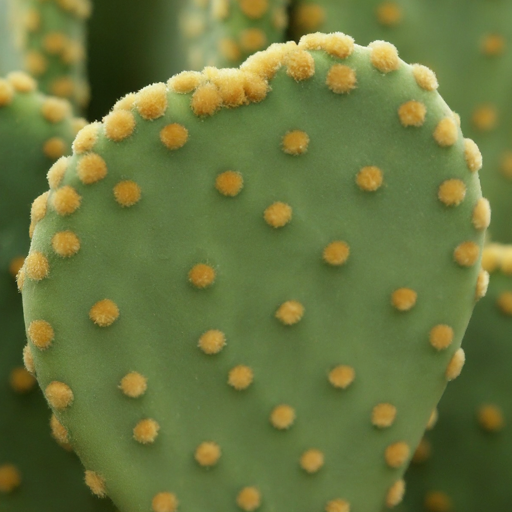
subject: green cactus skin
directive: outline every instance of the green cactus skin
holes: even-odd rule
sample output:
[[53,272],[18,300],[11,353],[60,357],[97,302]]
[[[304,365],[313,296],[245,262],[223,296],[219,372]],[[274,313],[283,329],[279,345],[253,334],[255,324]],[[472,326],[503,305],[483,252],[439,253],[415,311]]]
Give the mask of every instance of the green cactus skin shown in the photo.
[[53,174],[46,216],[37,223],[29,255],[19,275],[29,342],[40,384],[85,466],[89,483],[96,495],[109,495],[122,512],[159,512],[216,510],[245,511],[376,510],[401,501],[403,471],[448,380],[457,377],[464,361],[460,343],[476,298],[485,292],[479,254],[490,212],[479,186],[480,153],[473,143],[463,138],[452,113],[436,91],[434,76],[423,67],[412,67],[399,60],[395,48],[385,42],[369,48],[354,46],[351,37],[336,34],[307,37],[300,43],[277,44],[247,60],[239,70],[187,72],[122,99],[102,123],[89,124],[77,136],[64,176]]
[[15,11],[13,11],[13,2],[9,0],[3,0],[0,4],[0,76],[3,76],[14,70],[21,69],[22,67],[22,61],[19,49],[16,43],[16,38],[12,28],[13,19],[15,15]]
[[419,464],[413,464],[407,474],[408,493],[404,505],[408,505],[408,510],[423,510],[433,512],[459,510],[467,512],[477,512],[484,510],[491,512],[506,510],[510,504],[510,476],[512,472],[512,408],[509,391],[512,387],[512,376],[509,370],[512,353],[510,339],[512,331],[512,246],[499,246],[494,244],[485,249],[483,264],[492,273],[487,297],[477,305],[464,339],[464,345],[468,360],[463,377],[448,389],[440,404],[438,425],[426,435],[425,445],[430,447],[430,457]]
[[419,62],[432,68],[439,77],[440,92],[447,102],[461,117],[463,131],[478,143],[484,157],[485,171],[482,175],[482,188],[493,209],[492,239],[504,243],[512,243],[511,203],[512,191],[512,104],[509,97],[512,84],[512,60],[510,56],[512,37],[512,29],[509,22],[512,17],[512,2],[505,0],[454,0],[296,0],[291,16],[291,24],[296,38],[306,31],[346,31],[365,44],[378,39],[388,40],[397,46],[402,58],[409,62]]
[[90,15],[91,7],[89,0],[18,0],[19,22],[22,26],[16,28],[21,31],[23,56],[25,63],[25,69],[33,76],[37,78],[41,90],[46,93],[67,99],[74,105],[77,111],[81,111],[86,107],[89,100],[89,88],[86,77],[85,46],[85,22]]
[[[0,367],[0,511],[5,512],[25,512],[36,510],[43,512],[67,512],[71,509],[86,512],[105,512],[112,509],[110,502],[100,503],[92,497],[84,484],[81,464],[74,454],[66,452],[50,437],[50,415],[46,402],[37,387],[35,379],[23,368],[22,351],[26,338],[23,320],[21,298],[15,283],[16,267],[20,265],[19,258],[28,253],[29,244],[29,213],[32,200],[46,189],[46,171],[58,155],[59,148],[69,152],[80,121],[71,118],[71,107],[66,101],[44,96],[37,91],[33,79],[22,73],[13,73],[6,79],[0,79],[0,310],[1,324]],[[42,212],[40,198],[32,211],[35,217]]]
[[287,8],[290,0],[215,0],[211,2],[207,0],[188,0],[181,16],[181,31],[184,37],[184,45],[187,49],[189,68],[199,70],[206,66],[229,67],[237,66],[250,55],[265,48],[272,43],[284,41],[288,21]]

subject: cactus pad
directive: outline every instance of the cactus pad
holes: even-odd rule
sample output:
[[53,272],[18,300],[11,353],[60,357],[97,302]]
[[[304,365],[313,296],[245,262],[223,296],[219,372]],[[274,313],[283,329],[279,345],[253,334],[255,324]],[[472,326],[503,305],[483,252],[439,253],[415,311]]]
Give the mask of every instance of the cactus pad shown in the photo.
[[302,33],[320,30],[327,32],[340,30],[349,32],[360,42],[366,44],[376,39],[385,39],[395,44],[404,59],[431,67],[439,78],[441,94],[454,111],[461,115],[463,132],[476,141],[484,157],[486,172],[482,173],[482,188],[492,207],[494,215],[491,231],[492,239],[502,243],[512,243],[511,202],[512,186],[512,103],[509,98],[512,85],[512,63],[510,43],[512,39],[512,2],[505,0],[485,1],[445,0],[295,0],[291,16],[292,31],[298,38]]
[[76,136],[73,156],[52,170],[46,215],[36,225],[29,255],[20,274],[29,344],[42,389],[87,469],[86,478],[94,494],[111,497],[122,512],[198,512],[212,507],[227,511],[283,510],[372,511],[399,503],[404,491],[402,474],[446,383],[459,375],[465,358],[460,343],[477,296],[484,294],[485,280],[480,270],[480,249],[490,212],[479,186],[480,153],[473,142],[463,137],[452,112],[437,93],[435,77],[428,69],[403,63],[392,45],[377,41],[368,48],[354,45],[352,38],[339,34],[307,36],[299,43],[278,44],[249,58],[239,70],[207,68],[201,73],[186,72],[122,99],[102,122],[88,125]]
[[181,30],[187,50],[189,66],[193,69],[202,69],[205,65],[222,66],[232,66],[237,65],[250,55],[265,48],[272,43],[284,41],[288,20],[287,8],[290,0],[217,0],[210,2],[203,0],[189,0],[186,5],[181,15]]
[[416,457],[418,464],[413,464],[407,474],[408,495],[405,501],[411,510],[423,509],[429,512],[460,510],[468,512],[478,512],[484,510],[491,512],[506,510],[510,503],[510,476],[512,472],[512,406],[510,401],[512,346],[510,342],[512,326],[512,247],[492,244],[485,249],[482,262],[491,275],[488,294],[477,306],[464,338],[464,344],[468,357],[468,363],[461,379],[448,389],[439,406],[439,418],[437,426],[427,434]]
[[86,107],[89,100],[89,91],[86,79],[85,58],[85,22],[90,15],[91,9],[90,0],[17,0],[17,29],[20,33],[21,44],[26,70],[38,80],[40,88],[43,92],[67,99],[80,109]]
[[[83,471],[77,457],[59,447],[50,435],[51,427],[62,443],[66,441],[65,436],[59,435],[59,424],[54,419],[50,428],[50,412],[33,376],[24,368],[22,353],[26,338],[23,319],[21,297],[16,287],[15,276],[29,248],[29,215],[33,199],[46,189],[46,172],[56,159],[71,150],[71,143],[77,131],[84,123],[71,117],[71,107],[67,101],[42,95],[36,89],[34,80],[22,73],[17,72],[0,81],[0,306],[1,326],[0,363],[0,511],[5,512],[23,512],[33,510],[44,512],[65,512],[71,509],[83,512],[96,512],[112,510],[111,502],[99,503],[91,496],[83,482]],[[45,195],[33,201],[32,218],[34,223],[44,214]],[[25,365],[32,370],[30,353],[25,351]]]

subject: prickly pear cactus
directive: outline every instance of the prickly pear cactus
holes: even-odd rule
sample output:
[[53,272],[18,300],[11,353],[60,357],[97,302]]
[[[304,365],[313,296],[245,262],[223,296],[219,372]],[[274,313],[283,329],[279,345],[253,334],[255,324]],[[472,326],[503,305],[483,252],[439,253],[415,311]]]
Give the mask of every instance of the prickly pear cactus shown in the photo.
[[85,21],[89,18],[91,11],[90,0],[16,0],[17,18],[16,29],[20,34],[23,56],[26,70],[37,79],[41,90],[46,93],[70,100],[79,110],[87,106],[89,99],[89,90],[86,77],[85,46]]
[[407,473],[408,493],[406,500],[410,510],[425,510],[429,512],[460,510],[475,512],[483,510],[494,512],[506,510],[510,503],[510,476],[512,472],[512,428],[512,409],[509,392],[512,387],[512,377],[509,370],[512,357],[512,347],[510,341],[512,330],[512,246],[492,245],[485,249],[483,264],[491,274],[488,294],[476,308],[464,339],[464,344],[468,359],[467,367],[461,379],[449,388],[440,404],[439,425],[426,435],[418,461]]
[[123,512],[158,512],[216,510],[375,511],[398,504],[404,492],[403,473],[446,383],[459,375],[465,359],[460,344],[476,298],[485,294],[485,274],[480,271],[480,250],[490,211],[479,187],[480,154],[474,142],[463,137],[452,112],[437,93],[435,76],[425,67],[405,65],[392,45],[380,41],[362,48],[345,34],[316,35],[295,43],[275,45],[247,60],[239,70],[207,68],[203,73],[186,72],[122,99],[103,121],[86,126],[74,141],[74,155],[52,169],[46,215],[37,222],[29,254],[18,279],[23,295],[29,350],[46,397],[85,465],[87,482],[98,497],[109,495]]
[[264,49],[272,43],[284,41],[288,22],[287,7],[291,0],[215,0],[211,2],[207,0],[187,0],[181,15],[181,30],[188,56],[188,63],[192,69],[201,69],[205,66],[233,66],[238,65],[251,54]]
[[[50,436],[51,427],[61,443],[66,441],[54,418],[50,429],[50,412],[33,376],[23,366],[22,352],[26,337],[23,320],[21,299],[14,278],[29,248],[29,216],[32,200],[46,189],[46,171],[56,159],[69,150],[78,124],[84,126],[81,122],[71,118],[71,106],[64,100],[44,96],[35,90],[35,82],[25,74],[13,73],[6,79],[0,79],[0,336],[0,440],[0,511],[5,512],[22,512],[36,510],[43,512],[65,512],[71,509],[86,512],[111,511],[111,503],[99,503],[91,497],[83,481],[81,464],[75,455],[62,449]],[[37,198],[32,207],[32,221],[34,225],[45,212],[45,195]],[[31,371],[33,364],[27,351],[24,360]]]
[[12,7],[13,1],[3,0],[0,3],[0,76],[3,76],[14,70],[21,69],[22,67],[22,61],[15,34],[12,28],[14,13]]
[[418,62],[429,66],[437,73],[441,85],[440,92],[448,103],[461,116],[463,132],[477,142],[484,157],[486,171],[482,175],[482,187],[493,208],[494,216],[491,231],[492,239],[504,243],[512,243],[511,203],[512,191],[512,104],[509,97],[512,86],[512,61],[510,57],[512,2],[505,0],[452,0],[295,0],[290,23],[297,38],[304,32],[325,31],[346,31],[365,44],[377,39],[385,39],[396,45],[402,57],[410,62]]

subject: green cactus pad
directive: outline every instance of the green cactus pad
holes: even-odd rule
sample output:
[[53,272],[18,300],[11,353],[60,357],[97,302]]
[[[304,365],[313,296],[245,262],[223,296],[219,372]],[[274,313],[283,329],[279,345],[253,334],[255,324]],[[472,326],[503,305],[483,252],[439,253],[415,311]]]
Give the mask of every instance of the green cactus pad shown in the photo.
[[464,339],[468,362],[462,378],[449,388],[440,404],[438,425],[426,435],[422,445],[422,453],[418,454],[419,464],[413,464],[407,474],[408,495],[405,501],[410,510],[424,510],[428,512],[459,510],[469,512],[489,511],[494,512],[506,510],[510,503],[510,476],[512,472],[512,406],[510,401],[512,346],[510,342],[512,330],[512,247],[492,245],[484,250],[483,266],[491,273],[489,289],[486,297],[477,306]]
[[388,40],[398,48],[402,57],[409,62],[418,62],[432,68],[439,77],[441,95],[455,111],[461,115],[463,132],[476,141],[484,156],[485,170],[482,174],[482,188],[493,209],[492,239],[504,243],[512,243],[511,203],[512,191],[512,104],[509,97],[512,84],[512,60],[511,56],[512,28],[509,21],[512,17],[512,2],[505,0],[453,0],[296,0],[291,16],[291,27],[297,38],[304,32],[324,31],[346,31],[365,44],[378,39]]
[[212,2],[205,0],[188,0],[181,15],[181,29],[184,39],[184,45],[187,49],[189,67],[193,69],[201,69],[205,66],[230,66],[239,65],[245,58],[254,53],[265,48],[272,43],[284,41],[288,21],[287,8],[290,0],[216,0]]
[[90,15],[91,9],[90,0],[18,0],[18,29],[21,35],[22,47],[26,70],[38,79],[39,87],[43,92],[67,99],[79,110],[87,106],[89,99],[89,90],[86,78],[85,45],[85,22]]
[[[46,189],[46,171],[63,152],[69,152],[77,129],[84,123],[71,118],[71,106],[64,100],[44,96],[37,91],[33,79],[22,73],[14,73],[0,80],[0,314],[1,318],[0,375],[0,511],[5,512],[67,512],[71,509],[86,512],[96,512],[112,510],[110,502],[100,503],[91,496],[83,482],[83,471],[77,457],[59,447],[50,435],[50,412],[33,376],[23,368],[22,352],[26,337],[23,320],[21,297],[16,287],[15,275],[29,249],[29,216],[32,200]],[[37,220],[44,210],[44,196],[35,200],[32,210],[33,222]],[[27,365],[31,367],[30,354],[26,352]],[[54,431],[58,425],[53,421]]]
[[455,117],[436,91],[436,81],[428,68],[407,66],[388,42],[360,48],[344,34],[316,35],[295,43],[275,45],[247,60],[239,70],[207,68],[203,73],[187,72],[123,98],[103,121],[85,127],[74,141],[74,154],[52,178],[47,213],[36,226],[30,252],[20,273],[28,337],[41,387],[85,465],[91,490],[101,496],[108,494],[123,512],[197,512],[212,508],[227,511],[376,511],[399,502],[403,493],[402,473],[447,382],[459,374],[465,357],[460,344],[476,298],[484,293],[479,252],[489,217],[488,203],[481,197],[477,172],[481,164],[478,147],[462,136]]

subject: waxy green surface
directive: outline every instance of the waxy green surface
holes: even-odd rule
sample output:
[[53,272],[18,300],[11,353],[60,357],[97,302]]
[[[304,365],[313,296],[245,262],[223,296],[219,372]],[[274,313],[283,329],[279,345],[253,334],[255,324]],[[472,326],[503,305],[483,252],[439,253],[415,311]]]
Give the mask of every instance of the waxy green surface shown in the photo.
[[16,393],[10,386],[9,377],[14,368],[23,366],[22,351],[26,342],[21,297],[9,269],[12,258],[26,255],[29,248],[29,218],[31,202],[47,188],[46,173],[53,161],[43,153],[44,143],[51,137],[61,137],[69,149],[75,133],[70,116],[55,125],[42,118],[41,109],[45,97],[38,92],[16,93],[11,104],[0,108],[0,320],[0,466],[11,464],[16,465],[21,477],[21,485],[11,493],[0,493],[0,512],[66,512],[71,509],[83,512],[105,512],[113,509],[109,502],[100,503],[92,496],[83,482],[83,470],[77,457],[61,448],[51,437],[49,423],[51,413],[36,383],[33,389],[25,394]]
[[[512,277],[498,270],[492,274],[487,295],[476,307],[463,342],[467,357],[466,367],[459,380],[449,387],[440,403],[438,425],[425,436],[431,446],[431,456],[422,465],[412,465],[406,475],[408,489],[404,504],[411,510],[421,510],[429,493],[440,492],[446,496],[453,510],[498,512],[506,509],[510,501],[510,475],[512,471],[512,407],[510,403],[512,347],[510,341],[512,333],[512,317],[501,310],[497,303],[501,293],[512,293]],[[478,413],[481,407],[489,405],[497,406],[501,412],[504,427],[494,432],[487,431],[478,423]]]
[[[351,34],[363,45],[382,38],[396,45],[402,58],[408,62],[417,62],[429,66],[437,73],[440,83],[439,92],[455,112],[460,113],[463,132],[478,143],[484,158],[484,171],[481,176],[484,195],[490,200],[493,212],[493,221],[489,231],[493,241],[504,243],[512,243],[512,225],[510,221],[512,190],[512,103],[509,98],[512,85],[512,64],[511,53],[512,31],[509,21],[512,17],[512,3],[507,0],[402,0],[387,1],[379,0],[297,0],[293,5],[290,23],[296,38],[307,30],[324,32],[339,31]],[[496,121],[490,129],[479,129],[473,118],[475,111],[482,107],[492,107],[496,114]],[[396,24],[386,25],[379,22],[378,10],[387,4],[395,6],[401,14]],[[484,44],[489,36],[501,38],[502,49],[493,55],[485,55]],[[307,15],[310,26],[297,26],[298,15],[304,6],[319,10],[315,16]]]
[[[93,150],[107,162],[107,177],[91,185],[81,184],[75,169],[81,157],[74,155],[61,185],[72,185],[83,198],[78,211],[60,218],[51,208],[36,228],[31,249],[45,254],[50,264],[49,277],[39,282],[26,279],[23,292],[26,324],[42,318],[53,326],[56,340],[44,353],[32,346],[41,388],[56,380],[70,385],[75,399],[68,409],[57,412],[86,468],[104,477],[107,491],[122,512],[149,512],[155,493],[174,492],[183,511],[198,512],[212,507],[235,512],[237,493],[245,486],[256,486],[262,495],[261,512],[322,510],[330,499],[345,498],[355,510],[377,511],[383,506],[387,491],[405,470],[387,468],[384,456],[387,445],[404,440],[413,450],[446,385],[445,371],[462,338],[473,307],[479,263],[465,269],[454,263],[453,250],[464,240],[482,244],[483,234],[471,225],[472,211],[481,195],[477,174],[469,171],[464,156],[462,133],[453,147],[441,148],[432,137],[439,120],[453,114],[437,93],[420,90],[406,64],[386,75],[372,67],[368,48],[356,47],[353,55],[342,62],[357,71],[358,87],[349,94],[334,94],[325,85],[327,70],[340,60],[315,51],[315,76],[298,84],[281,69],[271,83],[272,90],[261,103],[223,110],[211,117],[197,119],[190,108],[190,94],[169,93],[165,116],[146,122],[134,111],[137,125],[132,136],[118,143],[106,139],[102,128]],[[65,261],[52,252],[51,237],[60,230],[73,230],[81,240],[80,252]],[[438,200],[438,186],[448,178],[460,178],[468,188],[463,203],[449,208]],[[427,105],[426,121],[421,128],[402,127],[397,111],[404,102],[415,99]],[[100,328],[89,319],[89,308],[106,297],[117,304],[121,315],[111,326]],[[223,197],[215,188],[216,175],[229,169],[241,172],[245,185],[237,197]],[[181,123],[190,133],[185,147],[170,152],[159,140],[160,129],[171,123]],[[372,164],[382,168],[384,184],[377,192],[362,192],[354,182],[359,169]],[[135,180],[143,193],[137,205],[123,208],[114,200],[113,187],[121,180]],[[277,200],[293,207],[293,220],[281,229],[266,225],[262,212]],[[290,130],[304,130],[310,137],[308,152],[295,157],[282,152],[281,139]],[[193,452],[202,441],[215,441],[223,451],[217,466],[207,470],[196,463]],[[147,377],[148,390],[136,400],[123,395],[118,386],[122,377],[133,370]],[[344,266],[332,267],[322,261],[322,250],[335,239],[350,244],[350,257]],[[199,337],[208,329],[221,329],[228,342],[219,355],[205,355],[197,346]],[[432,327],[443,322],[453,327],[456,339],[446,351],[437,353],[427,341]],[[286,300],[300,300],[306,311],[298,324],[284,327],[273,315]],[[381,431],[370,423],[373,406],[388,401],[398,408],[395,425]],[[142,445],[133,439],[132,429],[142,418],[154,418],[161,427],[154,444]],[[285,403],[293,407],[298,417],[288,431],[277,431],[268,420],[273,407]],[[210,288],[197,289],[188,281],[188,272],[198,262],[213,266],[217,278]],[[333,389],[326,376],[339,363],[353,366],[357,378],[347,390]],[[236,391],[227,384],[229,370],[240,363],[254,370],[254,382],[246,391]],[[301,454],[312,447],[325,452],[325,467],[312,476],[298,466]],[[391,293],[402,286],[414,289],[419,297],[411,311],[399,312],[391,305]]]

